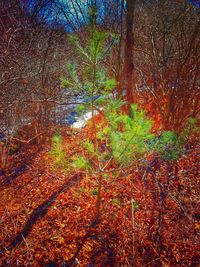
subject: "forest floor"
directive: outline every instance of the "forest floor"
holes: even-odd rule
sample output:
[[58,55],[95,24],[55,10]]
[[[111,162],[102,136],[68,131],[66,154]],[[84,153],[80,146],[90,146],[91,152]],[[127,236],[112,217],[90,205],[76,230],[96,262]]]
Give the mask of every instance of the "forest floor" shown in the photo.
[[[101,218],[99,222],[95,221],[97,182],[95,178],[83,172],[62,171],[53,169],[49,155],[50,143],[38,151],[31,146],[24,152],[22,151],[10,156],[10,172],[0,178],[0,266],[121,266],[194,266],[199,266],[200,260],[200,209],[199,194],[200,190],[199,167],[199,144],[191,145],[186,153],[176,162],[164,161],[152,155],[142,163],[138,162],[125,171],[121,170],[117,177],[112,171],[103,181]],[[75,135],[63,135],[64,148],[69,158],[80,151],[79,140],[85,139],[88,134],[84,131]],[[136,205],[133,213],[131,201],[135,200]]]

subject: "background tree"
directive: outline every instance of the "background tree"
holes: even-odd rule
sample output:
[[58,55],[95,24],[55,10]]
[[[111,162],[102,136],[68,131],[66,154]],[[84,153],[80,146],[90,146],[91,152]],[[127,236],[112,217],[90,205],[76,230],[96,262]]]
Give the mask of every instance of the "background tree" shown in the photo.
[[133,103],[135,101],[134,96],[135,79],[133,55],[134,41],[134,21],[135,1],[133,0],[127,0],[126,3],[126,30],[125,49],[125,56],[124,54],[125,60],[124,74],[126,89],[127,100],[129,103]]
[[2,1],[0,10],[1,14],[0,28],[1,32],[1,42],[0,46],[1,54],[1,78],[0,83],[1,91],[0,98],[1,120],[1,132],[5,132],[7,135],[15,133],[19,127],[33,121],[37,122],[38,127],[47,125],[51,119],[51,115],[49,111],[54,108],[53,101],[59,101],[62,94],[59,82],[60,72],[64,71],[66,56],[67,58],[69,48],[66,41],[66,34],[63,28],[55,26],[49,27],[43,19],[47,15],[45,10],[42,17],[37,15],[42,12],[43,4],[42,2],[29,12],[22,4],[21,1]]
[[135,55],[137,59],[137,77],[138,85],[143,93],[143,102],[146,94],[146,100],[153,110],[160,114],[161,120],[165,129],[179,131],[183,126],[189,116],[198,116],[199,112],[199,81],[200,75],[199,71],[200,33],[199,9],[198,9],[187,3],[175,3],[173,1],[151,2],[137,9],[137,19],[141,22],[137,24],[136,35],[136,50]]

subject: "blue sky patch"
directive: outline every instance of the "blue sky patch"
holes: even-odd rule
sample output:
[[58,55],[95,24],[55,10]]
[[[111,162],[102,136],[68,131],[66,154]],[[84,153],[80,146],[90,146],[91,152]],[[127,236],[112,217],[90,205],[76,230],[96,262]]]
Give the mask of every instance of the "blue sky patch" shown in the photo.
[[195,6],[199,8],[200,8],[200,0],[188,0],[188,2],[189,2]]

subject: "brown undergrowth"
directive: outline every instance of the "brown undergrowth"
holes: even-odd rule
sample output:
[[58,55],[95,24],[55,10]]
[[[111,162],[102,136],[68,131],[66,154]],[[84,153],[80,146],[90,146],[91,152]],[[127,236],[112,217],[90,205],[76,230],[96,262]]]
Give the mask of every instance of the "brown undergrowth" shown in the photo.
[[[51,162],[47,149],[41,150],[29,163],[26,169],[8,184],[2,184],[0,190],[0,266],[139,266],[199,266],[199,239],[200,223],[199,200],[199,168],[198,164],[199,146],[195,144],[189,148],[183,156],[176,162],[164,161],[154,156],[148,158],[131,166],[126,171],[122,170],[117,174],[113,172],[108,173],[103,181],[102,200],[102,217],[100,222],[94,222],[97,181],[87,173],[56,170],[52,169]],[[74,136],[72,135],[63,136],[64,146],[69,158],[80,150],[79,140],[86,138],[87,130]],[[134,213],[134,226],[131,205],[132,198],[138,205]]]

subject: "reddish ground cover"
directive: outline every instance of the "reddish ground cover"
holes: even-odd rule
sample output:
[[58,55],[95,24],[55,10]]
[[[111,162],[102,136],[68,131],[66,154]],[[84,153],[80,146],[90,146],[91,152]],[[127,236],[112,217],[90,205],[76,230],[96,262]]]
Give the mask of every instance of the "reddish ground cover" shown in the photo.
[[[199,157],[199,148],[197,144],[188,148],[187,152],[175,163],[163,161],[153,156],[132,166],[127,171],[121,171],[118,176],[113,172],[109,173],[103,180],[102,209],[100,222],[94,221],[97,183],[96,179],[83,172],[75,172],[52,170],[51,163],[47,148],[42,150],[29,161],[24,169],[9,183],[2,183],[6,177],[1,177],[0,200],[0,266],[134,266],[199,266],[200,259],[199,254],[200,215],[199,202],[199,192],[200,186],[198,161]],[[79,140],[84,140],[87,131],[73,136],[64,136],[64,147],[69,157],[80,151]],[[133,218],[131,203],[132,198],[136,204]]]

